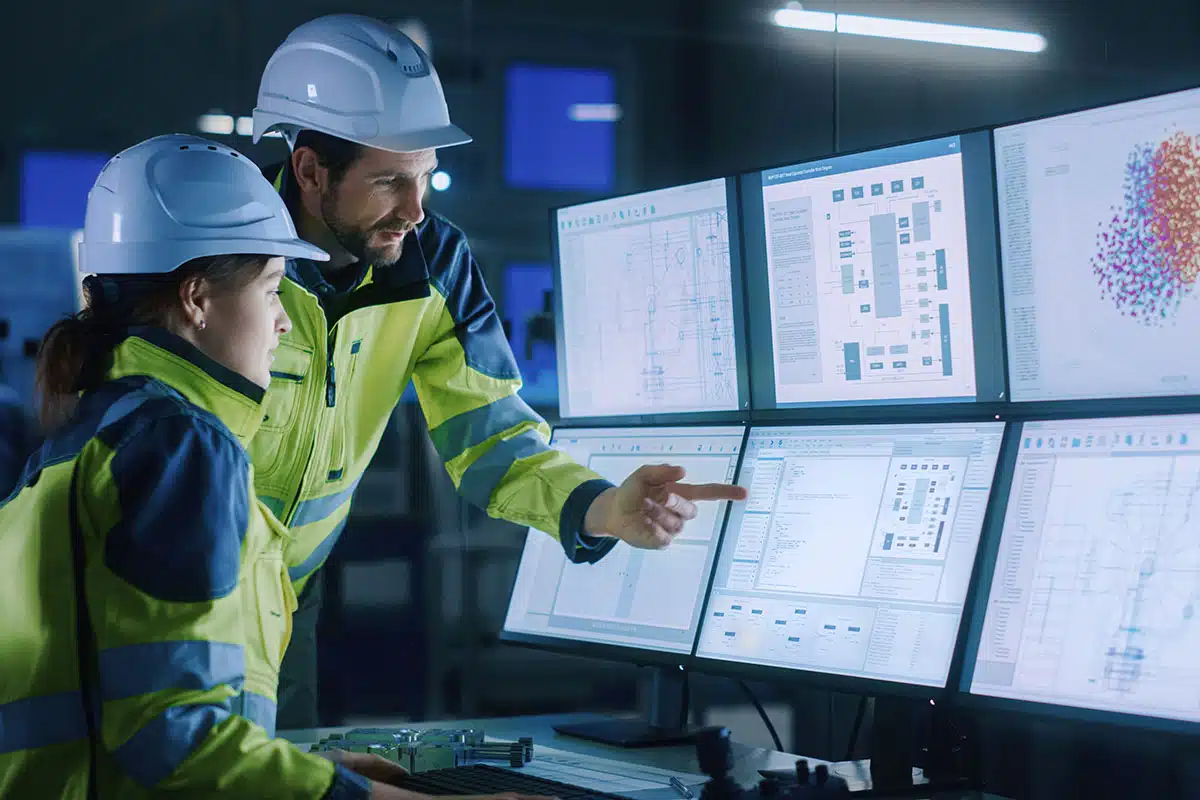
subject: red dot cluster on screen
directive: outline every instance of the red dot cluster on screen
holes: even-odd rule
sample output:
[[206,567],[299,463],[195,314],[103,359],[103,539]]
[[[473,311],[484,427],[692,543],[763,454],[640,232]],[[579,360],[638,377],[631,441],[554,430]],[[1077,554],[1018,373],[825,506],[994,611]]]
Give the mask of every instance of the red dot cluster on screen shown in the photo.
[[1175,130],[1157,144],[1141,143],[1130,153],[1125,167],[1123,204],[1113,207],[1113,215],[1106,225],[1102,222],[1096,239],[1097,251],[1091,262],[1103,298],[1110,299],[1121,314],[1149,325],[1163,324],[1173,318],[1185,298],[1194,293],[1200,273],[1200,138]]

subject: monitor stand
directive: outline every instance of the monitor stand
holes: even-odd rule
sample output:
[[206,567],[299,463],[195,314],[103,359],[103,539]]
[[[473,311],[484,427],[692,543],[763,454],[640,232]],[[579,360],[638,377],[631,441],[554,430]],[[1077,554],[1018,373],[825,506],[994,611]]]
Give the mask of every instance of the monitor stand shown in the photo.
[[695,732],[680,726],[685,723],[684,693],[686,689],[686,674],[681,670],[654,666],[652,673],[647,717],[640,719],[607,719],[571,724],[556,725],[555,730],[560,734],[623,748],[642,748],[689,744],[694,742]]

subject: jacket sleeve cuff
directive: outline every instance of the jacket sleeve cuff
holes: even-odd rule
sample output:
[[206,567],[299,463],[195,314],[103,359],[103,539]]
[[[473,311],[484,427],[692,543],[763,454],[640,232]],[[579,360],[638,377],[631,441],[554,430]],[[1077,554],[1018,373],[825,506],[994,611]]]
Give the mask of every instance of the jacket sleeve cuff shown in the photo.
[[560,517],[560,542],[568,559],[574,563],[596,563],[614,547],[618,541],[615,537],[589,535],[584,532],[584,524],[587,512],[593,502],[606,490],[615,486],[608,481],[601,479],[592,479],[581,484],[572,491],[562,509]]
[[350,770],[339,764],[335,766],[334,780],[325,794],[323,800],[368,800],[370,793],[370,784],[366,778]]

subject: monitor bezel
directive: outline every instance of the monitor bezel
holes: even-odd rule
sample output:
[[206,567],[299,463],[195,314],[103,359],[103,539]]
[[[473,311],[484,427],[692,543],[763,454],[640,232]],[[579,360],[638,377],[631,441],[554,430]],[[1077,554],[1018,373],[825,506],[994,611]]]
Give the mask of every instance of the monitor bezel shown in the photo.
[[[752,409],[749,353],[745,291],[744,245],[741,224],[741,204],[740,187],[737,176],[721,175],[668,186],[601,196],[584,201],[554,206],[548,209],[556,338],[556,356],[559,387],[558,419],[562,422],[590,427],[649,426],[701,423],[724,424],[748,423],[748,415]],[[562,211],[589,205],[699,185],[717,180],[724,181],[730,246],[731,307],[734,318],[735,362],[738,368],[737,385],[738,401],[736,409],[717,410],[588,415],[569,413],[568,372],[566,359],[565,318],[563,307],[563,287],[558,214]]]
[[[704,577],[705,587],[698,600],[700,611],[690,644],[682,651],[657,650],[635,645],[572,639],[564,637],[506,630],[507,610],[498,637],[504,643],[564,654],[632,664],[645,667],[659,666],[690,670],[705,605],[711,586],[712,568]],[[631,432],[644,431],[647,427],[664,428],[702,428],[725,427],[741,429],[741,442],[735,463],[735,481],[741,470],[750,427],[747,423],[709,423],[692,420],[656,424],[652,426],[585,424],[572,420],[553,427],[556,435],[559,431],[604,429],[627,430]],[[733,504],[728,501],[718,524],[713,563],[717,560]],[[509,594],[509,609],[512,602],[519,570],[519,562]],[[540,535],[537,531],[527,530],[525,536]]]
[[1009,501],[1011,495],[1019,449],[1025,426],[1028,422],[1087,421],[1134,417],[1174,417],[1200,414],[1200,409],[1193,411],[1146,412],[1131,414],[1111,407],[1107,412],[1084,416],[1056,410],[1024,415],[1010,424],[1011,458],[1003,486],[994,484],[985,533],[972,580],[971,605],[965,609],[957,652],[959,662],[954,687],[954,703],[962,708],[977,712],[995,712],[1014,717],[1111,726],[1118,729],[1134,727],[1154,732],[1200,734],[1200,723],[1100,709],[1091,709],[973,693],[970,686],[982,634]]
[[[1012,448],[1011,425],[1004,420],[978,417],[970,420],[942,420],[946,424],[1000,424],[1001,441],[981,528],[974,561],[945,680],[941,685],[914,684],[896,680],[822,672],[817,670],[748,663],[714,658],[699,654],[700,634],[714,587],[717,568],[729,529],[729,518],[727,514],[703,607],[700,624],[697,628],[692,671],[709,675],[875,696],[892,696],[946,701],[954,697],[955,689],[956,665],[961,664],[963,638],[968,620],[967,615],[976,590],[981,559],[990,519],[997,513],[995,486]],[[909,425],[934,425],[937,421],[887,421],[861,424],[854,427],[901,427]],[[748,429],[742,456],[743,461],[755,428],[785,426],[778,423],[753,424]],[[843,422],[823,425],[806,421],[788,423],[794,427],[852,427]],[[743,468],[739,465],[739,480]]]
[[[1113,397],[1065,398],[1049,399],[1039,398],[1013,399],[1011,373],[1013,362],[1009,354],[1008,332],[1006,323],[1004,333],[1006,395],[1011,406],[1045,409],[1053,413],[1078,414],[1089,416],[1105,416],[1110,405],[1124,409],[1123,415],[1172,413],[1173,404],[1182,400],[1200,404],[1200,394],[1173,394],[1121,395]],[[1007,300],[1003,290],[1004,264],[999,199],[999,169],[995,149],[998,132],[1086,113],[1200,90],[1200,84],[1190,83],[1181,87],[1148,93],[1138,93],[1124,99],[1072,108],[1067,110],[1034,116],[991,126],[993,149],[993,186],[996,192],[995,215],[997,234],[997,261],[1001,274],[1001,317],[1007,320]]]
[[[984,326],[994,327],[986,333],[999,341],[998,372],[990,377],[1001,387],[1001,398],[980,398],[977,389],[975,400],[891,399],[876,401],[832,401],[779,405],[776,399],[766,406],[762,393],[756,389],[759,379],[773,379],[773,365],[759,365],[764,375],[755,380],[758,372],[750,363],[751,407],[755,415],[774,415],[761,418],[788,420],[799,414],[809,418],[834,421],[860,419],[881,411],[907,422],[938,421],[950,417],[964,420],[1008,405],[1010,396],[1007,356],[1007,329],[1003,306],[1004,287],[1002,273],[994,135],[992,126],[978,126],[934,136],[926,136],[831,153],[797,161],[793,160],[737,173],[739,202],[745,203],[747,182],[757,182],[760,186],[762,173],[778,169],[809,165],[834,159],[953,138],[976,136],[986,140],[986,175],[991,184],[988,199],[990,206],[991,264],[970,270],[972,292],[972,334],[977,343]],[[743,278],[745,284],[747,337],[752,340],[764,334],[769,339],[771,335],[771,318],[756,321],[750,310],[752,278],[748,272]],[[979,298],[975,293],[977,275],[991,284],[986,288],[994,290],[997,309],[985,298]],[[747,265],[745,226],[747,208],[741,208],[743,265]],[[994,321],[982,318],[978,314],[985,306],[996,312]],[[978,377],[980,367],[977,352],[972,354]]]

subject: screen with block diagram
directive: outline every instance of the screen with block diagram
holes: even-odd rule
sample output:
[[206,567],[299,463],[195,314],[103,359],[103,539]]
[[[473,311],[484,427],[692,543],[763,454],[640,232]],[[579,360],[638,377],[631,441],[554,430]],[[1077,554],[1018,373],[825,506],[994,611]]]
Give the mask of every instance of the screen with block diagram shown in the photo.
[[751,173],[742,179],[744,229],[755,407],[762,409],[818,405],[998,401],[1005,399],[990,137],[986,132],[910,144]]
[[1014,401],[1064,400],[1200,394],[1200,364],[1193,351],[1200,329],[1200,89],[1089,110],[995,130],[995,142],[1011,393]]
[[[622,542],[595,564],[570,564],[558,540],[532,528],[528,533],[503,632],[554,639],[596,642],[663,652],[690,654],[728,503],[699,503],[698,514],[668,548],[657,551],[634,549]],[[617,485],[643,465],[670,463],[685,468],[688,483],[728,483],[734,481],[745,432],[745,426],[685,427],[557,429],[551,443]]]
[[698,658],[936,687],[946,685],[1004,431],[1004,422],[937,425],[890,425],[752,428],[738,482],[749,489],[749,501],[736,505],[730,516],[700,632]]
[[731,219],[733,180],[715,180],[563,208],[556,211],[554,235],[558,308],[560,407],[563,418],[738,411],[748,407],[748,384],[742,367],[744,307],[736,225]]
[[1028,422],[1024,424],[997,552],[988,560],[981,589],[988,601],[970,635],[963,689],[977,695],[1043,704],[1077,711],[1082,709],[1200,723],[1200,532],[1200,414]]

